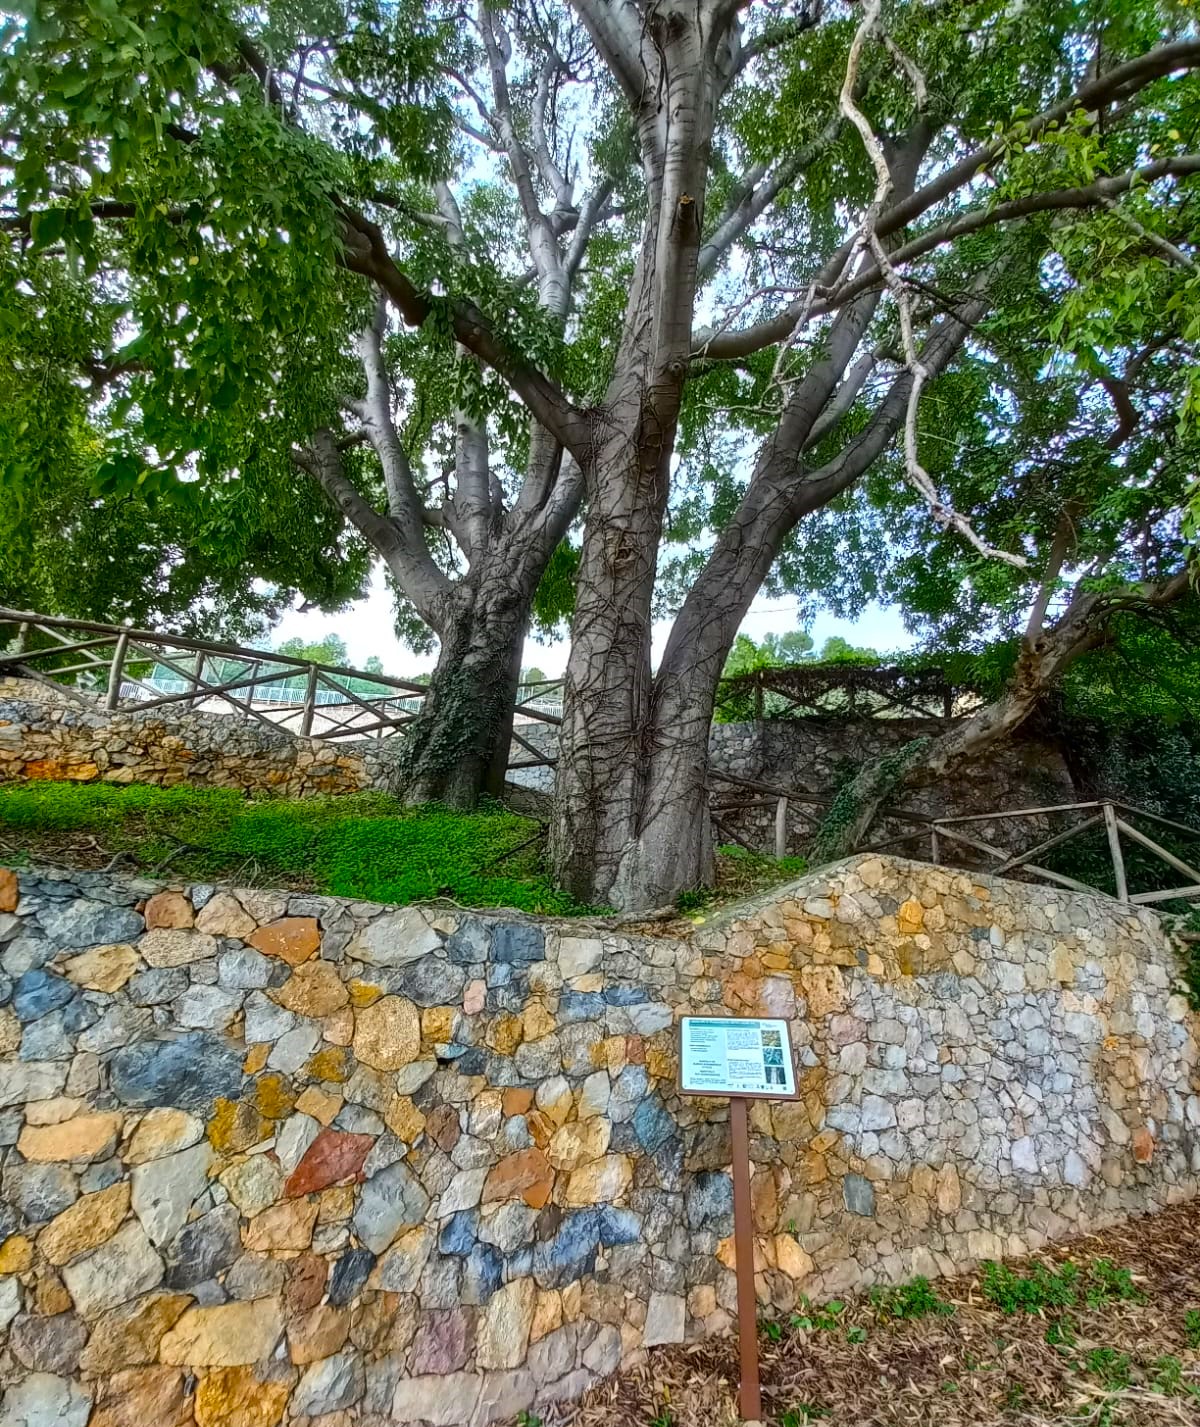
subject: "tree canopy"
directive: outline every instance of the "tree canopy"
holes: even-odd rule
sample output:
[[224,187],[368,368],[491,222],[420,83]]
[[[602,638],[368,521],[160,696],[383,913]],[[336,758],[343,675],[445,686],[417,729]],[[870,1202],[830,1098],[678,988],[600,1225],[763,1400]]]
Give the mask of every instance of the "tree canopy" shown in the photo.
[[[186,559],[237,560],[279,591],[314,586],[330,606],[361,584],[369,549],[386,562],[402,619],[439,637],[439,666],[413,739],[415,793],[474,792],[493,773],[528,622],[573,619],[553,849],[560,876],[583,899],[654,900],[706,875],[704,741],[717,685],[744,616],[761,587],[844,613],[875,597],[901,604],[915,630],[953,650],[1009,639],[1017,650],[1007,691],[970,737],[997,737],[1120,619],[1183,600],[1196,518],[1196,107],[1200,43],[1188,9],[1169,0],[879,0],[735,5],[726,0],[515,0],[509,5],[356,1],[45,0],[7,25],[0,65],[0,223],[9,234],[0,333],[16,377],[4,479],[45,505],[60,459],[99,495],[171,506],[195,533]],[[661,665],[651,672],[651,622],[676,615]]]

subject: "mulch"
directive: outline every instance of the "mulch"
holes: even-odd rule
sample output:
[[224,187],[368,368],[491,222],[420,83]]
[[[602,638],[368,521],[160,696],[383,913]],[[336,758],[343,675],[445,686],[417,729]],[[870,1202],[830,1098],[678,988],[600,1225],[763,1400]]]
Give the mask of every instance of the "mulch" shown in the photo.
[[[1200,1347],[1189,1347],[1184,1315],[1200,1308],[1200,1204],[1199,1200],[1062,1244],[1008,1267],[1027,1272],[1036,1260],[1051,1266],[1070,1260],[1081,1267],[1102,1258],[1128,1270],[1144,1301],[1110,1301],[1098,1308],[1069,1308],[1075,1342],[1066,1348],[1045,1341],[1054,1312],[1007,1314],[983,1297],[979,1272],[933,1283],[940,1298],[954,1305],[953,1315],[885,1320],[865,1296],[847,1304],[836,1331],[784,1328],[778,1343],[759,1333],[765,1421],[772,1427],[842,1426],[887,1427],[1066,1427],[1200,1427]],[[544,1427],[726,1427],[737,1422],[737,1348],[733,1338],[686,1347],[652,1350],[644,1364],[601,1385],[580,1402],[543,1412]],[[1128,1354],[1128,1363],[1106,1371],[1105,1357]],[[865,1342],[847,1341],[847,1326],[866,1329]],[[1161,1364],[1164,1355],[1174,1355],[1178,1364]]]

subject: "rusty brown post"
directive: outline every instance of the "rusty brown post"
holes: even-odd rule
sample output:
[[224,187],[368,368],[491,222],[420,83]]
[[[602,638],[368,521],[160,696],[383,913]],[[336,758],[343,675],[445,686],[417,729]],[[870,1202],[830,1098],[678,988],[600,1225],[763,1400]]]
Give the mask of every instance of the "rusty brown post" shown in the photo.
[[750,1182],[750,1168],[747,1099],[733,1096],[730,1101],[731,1134],[739,1348],[741,1377],[739,1400],[741,1417],[744,1421],[757,1422],[761,1419],[761,1405],[757,1337],[757,1312],[754,1265],[754,1237]]

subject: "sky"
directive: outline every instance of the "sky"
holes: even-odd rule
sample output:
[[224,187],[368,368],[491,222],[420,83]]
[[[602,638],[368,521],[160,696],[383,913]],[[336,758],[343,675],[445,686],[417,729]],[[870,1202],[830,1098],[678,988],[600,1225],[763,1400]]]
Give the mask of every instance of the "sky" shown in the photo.
[[[338,614],[288,612],[269,635],[273,646],[298,635],[307,643],[318,642],[328,633],[337,633],[346,642],[351,666],[361,668],[372,654],[380,658],[385,673],[400,678],[432,670],[437,656],[412,653],[393,633],[392,597],[385,584],[381,566],[375,567],[369,596]],[[911,647],[914,641],[904,627],[898,610],[873,604],[855,621],[821,613],[809,628],[817,648],[832,635],[885,652]],[[757,598],[740,629],[756,641],[771,633],[784,633],[798,626],[796,598],[771,599]],[[522,665],[539,667],[550,678],[564,673],[569,647],[566,639],[547,645],[528,639]],[[653,655],[655,662],[661,655],[670,630],[669,620],[654,624]]]

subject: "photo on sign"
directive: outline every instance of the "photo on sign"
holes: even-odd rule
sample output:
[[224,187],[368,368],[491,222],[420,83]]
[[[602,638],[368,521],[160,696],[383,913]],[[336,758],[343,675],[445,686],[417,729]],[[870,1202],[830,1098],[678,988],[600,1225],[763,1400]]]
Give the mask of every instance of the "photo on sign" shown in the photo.
[[782,1044],[781,1032],[776,1029],[767,1029],[762,1031],[762,1044],[764,1048],[771,1047],[776,1047],[781,1048]]
[[777,1049],[769,1047],[765,1047],[763,1052],[764,1062],[766,1066],[777,1066],[781,1067],[783,1064],[783,1056],[782,1049]]
[[785,1084],[785,1076],[782,1066],[767,1066],[765,1069],[765,1080],[768,1085],[776,1085],[781,1086]]

